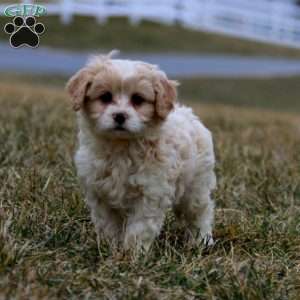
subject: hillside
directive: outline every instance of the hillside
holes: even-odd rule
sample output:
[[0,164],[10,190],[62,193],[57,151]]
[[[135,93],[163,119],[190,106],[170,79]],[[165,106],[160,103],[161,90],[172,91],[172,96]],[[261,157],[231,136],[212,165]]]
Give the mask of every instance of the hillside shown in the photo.
[[[163,25],[151,22],[143,22],[138,26],[131,25],[126,18],[110,18],[106,24],[98,24],[94,18],[86,17],[75,17],[73,21],[70,25],[63,25],[60,21],[58,17],[43,17],[38,20],[46,25],[46,30],[41,39],[41,45],[62,48],[88,50],[98,50],[107,51],[113,49],[119,49],[126,52],[169,52],[212,53],[273,56],[300,57],[300,50],[298,50],[228,37],[215,34],[211,34],[185,29],[180,26],[171,26]],[[3,30],[0,30],[0,40],[8,41],[9,37]],[[1,29],[10,19],[3,16],[0,20]]]

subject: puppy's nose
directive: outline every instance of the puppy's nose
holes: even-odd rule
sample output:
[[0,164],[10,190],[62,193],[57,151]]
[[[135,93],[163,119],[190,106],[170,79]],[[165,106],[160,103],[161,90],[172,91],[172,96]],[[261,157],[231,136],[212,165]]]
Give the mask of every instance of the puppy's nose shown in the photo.
[[126,114],[122,113],[115,113],[114,115],[113,113],[113,118],[115,122],[119,125],[123,125],[126,120],[126,116],[127,118]]

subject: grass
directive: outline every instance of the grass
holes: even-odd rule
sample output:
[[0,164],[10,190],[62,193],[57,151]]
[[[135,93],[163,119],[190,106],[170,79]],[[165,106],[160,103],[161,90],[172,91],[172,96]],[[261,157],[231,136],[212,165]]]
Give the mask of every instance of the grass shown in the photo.
[[213,132],[217,157],[218,188],[215,193],[216,205],[216,224],[214,232],[217,242],[213,249],[192,248],[182,242],[182,232],[170,216],[163,232],[149,255],[134,261],[122,253],[112,253],[105,243],[101,243],[98,248],[88,212],[84,204],[78,184],[72,159],[76,133],[74,115],[60,85],[51,86],[40,83],[33,86],[29,81],[21,83],[10,80],[0,82],[0,257],[0,299],[231,299],[297,299],[300,288],[300,138],[299,114],[283,113],[264,110],[226,106],[219,104],[207,104],[191,101],[195,110]]
[[[300,57],[300,52],[299,50],[238,39],[226,37],[216,34],[210,34],[192,30],[185,29],[180,26],[172,26],[162,25],[151,22],[143,22],[138,26],[130,25],[128,21],[124,18],[117,18],[109,19],[107,23],[103,24],[98,24],[94,18],[88,17],[75,17],[72,23],[67,26],[62,25],[58,17],[43,17],[39,20],[44,23],[46,27],[46,31],[41,38],[41,45],[48,46],[81,50],[87,50],[89,49],[107,51],[117,48],[123,51],[166,52],[219,53],[250,55],[277,56]],[[11,19],[3,16],[0,20],[1,29]],[[0,40],[8,41],[8,35],[2,30],[0,30]]]
[[[262,109],[271,109],[280,112],[300,112],[299,89],[300,81],[300,77],[285,77],[281,78],[267,78],[263,79],[247,78],[242,79],[234,78],[207,78],[179,79],[180,83],[179,98],[197,102],[201,99],[201,103],[214,104],[222,104],[236,106],[248,107]],[[6,74],[0,73],[0,82],[9,82],[13,81],[19,84],[24,83],[62,89],[68,78],[60,75],[52,76],[42,75],[44,76],[27,74],[26,76],[14,73]]]
[[251,107],[261,109],[271,109],[280,112],[284,111],[295,112],[300,112],[299,90],[298,87],[300,83],[300,77],[286,77],[284,78],[273,78],[257,79],[253,78],[245,79],[229,78],[225,79],[219,78],[200,78],[184,80],[181,80],[181,87],[180,89],[182,97],[184,98],[211,104],[223,104],[235,106]]

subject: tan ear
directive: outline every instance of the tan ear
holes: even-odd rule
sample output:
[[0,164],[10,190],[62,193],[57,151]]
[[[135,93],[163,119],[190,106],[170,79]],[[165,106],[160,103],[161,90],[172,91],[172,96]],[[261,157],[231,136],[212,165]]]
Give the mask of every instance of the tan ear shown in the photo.
[[160,78],[160,80],[156,84],[155,90],[156,94],[156,112],[159,118],[164,119],[166,118],[169,113],[174,107],[175,102],[177,98],[177,89],[178,83],[177,81],[169,80],[164,76]]
[[87,90],[90,85],[92,80],[92,76],[90,72],[85,69],[81,69],[83,70],[78,71],[75,75],[71,77],[66,86],[66,89],[70,96],[73,103],[73,108],[76,112],[77,111],[82,107]]

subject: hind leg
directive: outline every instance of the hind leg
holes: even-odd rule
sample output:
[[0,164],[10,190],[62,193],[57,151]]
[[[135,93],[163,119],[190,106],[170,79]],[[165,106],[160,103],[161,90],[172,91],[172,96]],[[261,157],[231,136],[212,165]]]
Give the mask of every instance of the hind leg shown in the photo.
[[208,194],[201,194],[193,198],[192,196],[190,199],[189,207],[186,211],[186,215],[185,215],[188,227],[188,230],[191,236],[192,241],[195,242],[203,241],[204,245],[213,245],[212,229],[214,217],[214,206],[213,202]]
[[176,215],[181,217],[185,222],[187,226],[187,231],[190,236],[190,240],[195,243],[202,241],[207,245],[213,245],[212,230],[214,215],[214,203],[211,197],[211,191],[215,185],[215,176],[213,172],[208,173],[210,174],[203,175],[199,175],[195,178],[194,182],[190,187],[179,204],[175,209]]

